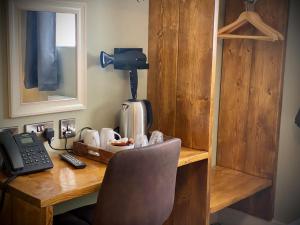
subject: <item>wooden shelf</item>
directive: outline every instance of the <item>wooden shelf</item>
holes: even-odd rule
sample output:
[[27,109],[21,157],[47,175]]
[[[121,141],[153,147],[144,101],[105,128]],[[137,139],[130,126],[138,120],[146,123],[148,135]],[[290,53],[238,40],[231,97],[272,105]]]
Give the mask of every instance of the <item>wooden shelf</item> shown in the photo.
[[201,150],[199,150],[183,147],[181,149],[178,166],[182,166],[195,162],[207,159],[209,155],[207,151]]
[[211,174],[211,192],[210,209],[210,213],[214,213],[220,210],[249,197],[262,190],[272,186],[272,181],[270,180],[248,175],[244,173],[238,171],[217,166],[217,167],[213,168]]

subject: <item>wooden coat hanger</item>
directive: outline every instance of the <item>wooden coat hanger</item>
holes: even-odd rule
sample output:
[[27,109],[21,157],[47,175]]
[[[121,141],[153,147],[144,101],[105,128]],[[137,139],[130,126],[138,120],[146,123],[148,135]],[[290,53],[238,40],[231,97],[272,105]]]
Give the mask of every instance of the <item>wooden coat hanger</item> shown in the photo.
[[[245,0],[246,7],[246,11],[243,12],[236,21],[220,29],[218,33],[218,37],[224,39],[249,39],[265,41],[275,41],[284,40],[284,36],[279,32],[268,25],[263,21],[259,14],[253,11],[248,11],[249,7],[249,3],[250,4],[254,5],[256,1],[250,0]],[[233,32],[245,25],[247,23],[249,23],[253,25],[256,29],[260,31],[263,35],[253,36],[255,35],[240,35],[232,34],[232,31]]]

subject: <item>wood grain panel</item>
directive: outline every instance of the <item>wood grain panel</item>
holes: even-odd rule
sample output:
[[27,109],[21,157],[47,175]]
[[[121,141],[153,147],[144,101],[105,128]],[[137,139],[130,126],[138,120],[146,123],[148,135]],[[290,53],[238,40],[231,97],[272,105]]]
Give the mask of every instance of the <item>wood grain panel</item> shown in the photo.
[[239,210],[245,212],[250,215],[262,218],[269,221],[273,219],[274,209],[274,204],[266,205],[268,202],[272,202],[272,199],[274,199],[273,193],[274,189],[273,186],[255,194],[249,198],[242,200],[231,207]]
[[[285,42],[277,42],[272,45],[269,43],[255,43],[255,50],[257,57],[253,62],[251,86],[251,94],[252,98],[249,102],[249,106],[253,109],[248,115],[248,122],[247,147],[248,151],[246,164],[245,168],[247,172],[258,176],[270,178],[276,184],[276,177],[280,123],[283,79],[284,64],[285,60]],[[255,216],[258,216],[267,220],[272,220],[274,212],[274,207],[275,185],[273,187],[255,195],[252,197],[241,202],[234,207]],[[277,0],[275,1],[267,0],[257,5],[257,11],[261,14],[265,15],[264,20],[269,24],[274,27],[286,36],[287,35],[288,13],[288,8],[289,2],[284,0]],[[263,207],[266,203],[269,207]]]
[[[238,171],[218,166],[212,169],[211,176],[211,191],[210,212],[214,213],[231,205],[249,197],[254,194],[273,185],[271,180],[245,174]],[[265,205],[262,206],[265,207]]]
[[176,136],[182,138],[184,146],[199,149],[208,149],[209,143],[209,129],[211,74],[212,58],[212,46],[214,5],[214,1],[204,1],[186,0],[180,2],[179,50],[178,65],[177,105],[176,110]]
[[163,18],[162,11],[162,0],[154,0],[156,1],[151,0],[149,3],[149,25],[148,48],[148,59],[150,67],[148,71],[147,86],[147,98],[151,101],[152,105],[153,115],[154,115],[152,128],[153,130],[158,129],[158,116],[160,106],[158,102],[159,98],[159,88],[157,80],[161,75],[162,71],[161,66],[162,50],[161,52],[162,46],[162,37],[163,33],[162,16]]
[[177,85],[177,65],[178,43],[179,13],[179,0],[163,0],[159,1],[150,1],[150,12],[149,31],[149,60],[150,66],[148,80],[148,97],[152,104],[154,115],[154,120],[153,129],[158,129],[170,136],[174,136],[175,132],[176,87]]
[[197,149],[204,149],[208,150],[209,144],[209,127],[211,84],[212,48],[213,33],[214,1],[208,0],[163,0],[159,1],[150,1],[149,40],[149,55],[150,69],[148,75],[148,98],[153,104],[155,121],[153,129],[158,129],[169,135],[181,138],[184,146]]
[[[249,107],[248,107],[251,70],[253,41],[247,40],[224,40],[222,73],[221,84],[219,120],[218,137],[217,165],[239,170],[243,171],[245,164],[247,140],[247,118]],[[228,1],[226,4],[226,13],[225,24],[231,23],[233,21],[238,17],[242,10],[243,5],[242,1]],[[240,33],[246,34],[244,33],[252,34],[253,30],[249,30],[247,27],[240,30]]]
[[[13,210],[12,217],[12,224],[15,225],[52,225],[53,221],[53,210],[52,206],[41,208],[34,206],[14,196],[12,196],[12,206]],[[15,212],[18,212],[17,216],[15,216]]]
[[[281,106],[283,76],[285,57],[285,42],[269,42],[244,40],[224,40],[223,59],[223,64],[219,121],[217,163],[217,165],[235,169],[251,175],[269,179],[274,183],[276,182],[276,175]],[[284,0],[263,0],[256,3],[256,10],[262,17],[265,22],[273,27],[286,36],[287,32],[288,16],[288,1]],[[273,187],[239,203],[235,207],[256,216],[266,219],[272,219],[274,207],[274,199],[275,185]],[[228,0],[226,3],[226,14],[225,18],[226,24],[231,22],[245,9],[240,0]],[[249,25],[239,31],[244,34],[251,33],[258,34]],[[258,205],[263,205],[267,207],[258,207]]]
[[209,215],[208,210],[208,187],[207,182],[208,166],[208,162],[209,161],[205,160],[200,162],[195,163],[179,168],[177,175],[175,199],[174,206],[172,213],[170,217],[163,225],[208,225],[209,220],[208,215]]
[[163,0],[163,37],[162,56],[161,60],[162,68],[162,73],[158,80],[159,84],[159,90],[164,90],[159,92],[159,98],[158,103],[160,108],[158,120],[159,122],[158,126],[160,130],[164,133],[168,135],[174,136],[175,132],[176,105],[176,98],[177,76],[177,68],[178,46],[178,40],[179,18],[179,0]]
[[[223,67],[221,89],[221,96],[219,122],[218,157],[218,165],[240,170],[250,174],[268,178],[273,177],[277,161],[279,119],[280,119],[284,54],[285,46],[285,42],[273,42],[275,43],[252,41],[229,40],[224,42],[223,59]],[[287,24],[287,1],[281,0],[265,0],[257,4],[257,10],[263,17],[266,22],[286,35],[285,27]],[[240,0],[228,0],[226,8],[226,23],[237,17],[243,9],[242,4],[238,7]],[[285,21],[285,26],[281,21]]]
[[[250,94],[249,108],[247,130],[247,159],[245,167],[245,171],[251,174],[268,178],[273,178],[276,170],[279,140],[280,119],[281,111],[282,91],[285,56],[285,42],[277,42],[273,43],[263,42],[255,42],[254,50],[255,54],[252,63],[252,68]],[[257,10],[259,14],[264,16],[264,20],[273,27],[282,33],[287,37],[288,11],[288,1],[284,0],[265,0],[257,3]]]

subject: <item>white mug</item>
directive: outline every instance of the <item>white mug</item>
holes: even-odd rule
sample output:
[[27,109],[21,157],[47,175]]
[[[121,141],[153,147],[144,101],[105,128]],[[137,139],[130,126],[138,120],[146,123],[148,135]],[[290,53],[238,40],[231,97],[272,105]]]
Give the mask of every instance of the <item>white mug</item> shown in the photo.
[[86,130],[84,134],[84,138],[83,139],[85,144],[96,147],[100,147],[100,141],[99,132],[96,130]]
[[115,139],[115,135],[117,135],[121,140],[121,138],[120,134],[119,134],[112,129],[110,128],[102,128],[100,134],[100,144],[101,142],[100,146],[101,148],[106,150],[107,148],[107,144],[108,142],[113,140]]

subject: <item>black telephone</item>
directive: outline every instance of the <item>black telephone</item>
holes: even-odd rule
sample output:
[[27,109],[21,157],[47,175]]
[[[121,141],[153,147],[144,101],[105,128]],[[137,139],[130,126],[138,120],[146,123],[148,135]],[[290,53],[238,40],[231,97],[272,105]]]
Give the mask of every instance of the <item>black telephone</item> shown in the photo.
[[35,133],[26,133],[14,135],[6,131],[4,132],[0,132],[0,152],[3,159],[3,167],[5,172],[9,175],[21,175],[40,171],[48,169],[53,168],[53,164],[43,144],[37,137]]

